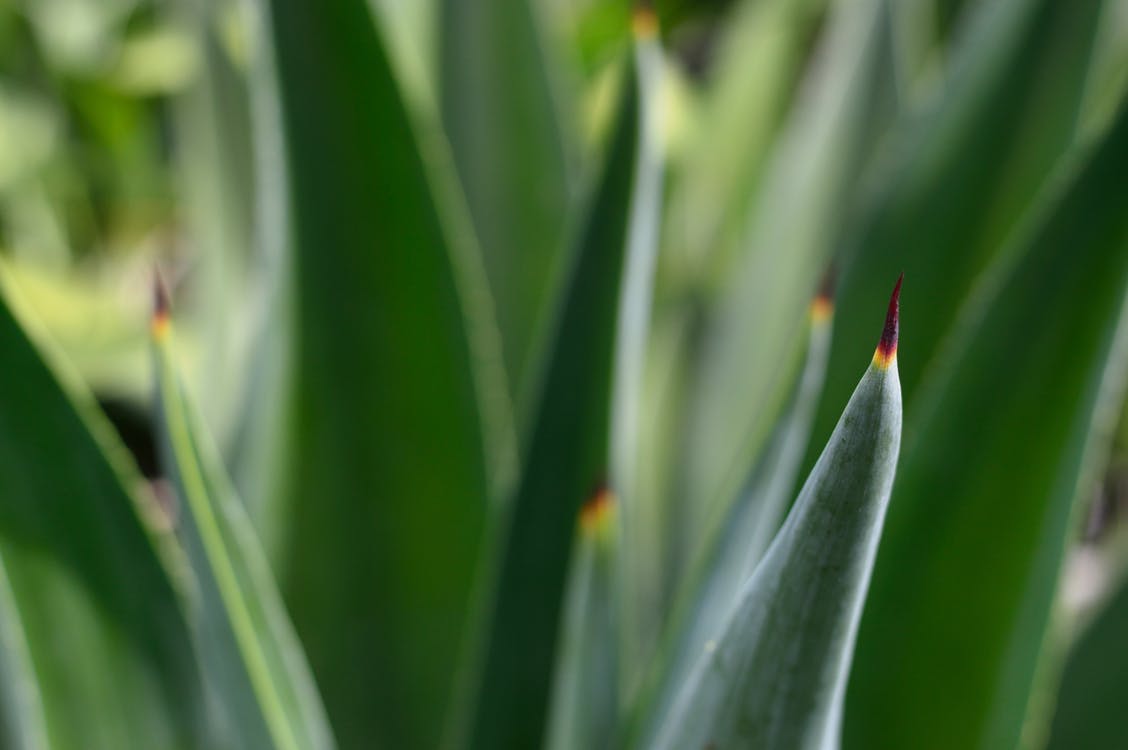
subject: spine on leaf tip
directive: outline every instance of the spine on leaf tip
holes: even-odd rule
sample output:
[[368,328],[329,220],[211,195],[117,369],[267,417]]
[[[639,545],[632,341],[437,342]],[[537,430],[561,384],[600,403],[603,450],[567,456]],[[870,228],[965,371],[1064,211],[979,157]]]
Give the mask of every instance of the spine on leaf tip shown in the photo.
[[615,521],[615,495],[607,485],[600,485],[591,495],[581,508],[579,519],[580,529],[584,535],[602,537],[610,533]]
[[874,355],[873,362],[879,369],[887,369],[896,359],[899,331],[899,299],[903,278],[903,272],[898,279],[892,293],[888,308],[885,324],[880,340]]
[[658,21],[656,13],[651,4],[645,0],[641,0],[635,4],[632,12],[631,25],[632,31],[635,37],[640,39],[656,37],[658,33]]
[[167,335],[170,326],[171,314],[171,306],[169,292],[159,273],[154,269],[153,276],[153,306],[151,320],[151,333],[154,338],[161,339]]
[[836,271],[833,265],[827,269],[819,286],[819,290],[811,304],[810,311],[811,321],[816,324],[827,322],[834,314],[834,290],[836,278]]

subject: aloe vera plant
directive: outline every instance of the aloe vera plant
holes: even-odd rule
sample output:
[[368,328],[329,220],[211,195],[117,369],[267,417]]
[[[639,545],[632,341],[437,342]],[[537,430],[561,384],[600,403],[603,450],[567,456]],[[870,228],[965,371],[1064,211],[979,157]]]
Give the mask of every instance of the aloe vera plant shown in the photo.
[[[1116,526],[1078,533],[1113,446],[1128,379],[1128,26],[1116,1],[728,0],[701,11],[679,2],[204,0],[175,10],[149,0],[114,0],[75,37],[57,33],[67,2],[0,4],[0,158],[0,749],[413,748],[628,750],[847,748],[1102,748],[1123,745],[1125,560]],[[1079,615],[1071,561],[1079,549],[1100,563],[1101,588]],[[107,251],[139,242],[122,225],[177,239],[178,251]],[[138,195],[172,195],[162,210],[141,211]],[[114,180],[92,170],[92,152],[122,171]]]

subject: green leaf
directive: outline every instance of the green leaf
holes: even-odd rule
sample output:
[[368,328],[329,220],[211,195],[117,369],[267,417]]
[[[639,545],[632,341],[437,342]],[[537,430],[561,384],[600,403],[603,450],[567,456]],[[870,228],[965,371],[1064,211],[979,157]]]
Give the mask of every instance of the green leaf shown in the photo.
[[703,263],[724,267],[746,226],[749,202],[753,200],[774,141],[786,119],[803,70],[806,47],[827,3],[823,0],[746,0],[735,4],[724,23],[720,24],[716,55],[702,101],[698,126],[678,166],[680,173],[670,201],[668,221],[671,250],[691,265]]
[[333,748],[334,744],[311,675],[241,501],[236,497],[215,449],[209,442],[199,417],[189,404],[173,363],[168,304],[159,305],[152,323],[157,372],[158,410],[163,460],[176,488],[180,507],[176,526],[195,578],[190,611],[204,665],[235,745],[242,748]]
[[636,157],[638,94],[633,67],[625,84],[603,174],[592,198],[586,224],[575,253],[568,286],[564,296],[522,470],[500,546],[490,598],[480,676],[476,690],[477,709],[472,718],[471,746],[480,749],[536,746],[543,740],[548,694],[571,544],[573,521],[582,502],[606,476],[614,337]]
[[897,283],[880,346],[775,540],[730,608],[714,639],[707,642],[653,746],[657,748],[830,748],[837,742],[843,699],[857,630],[895,474],[901,434],[901,397],[896,361]]
[[0,747],[27,750],[44,750],[48,747],[46,722],[42,699],[31,660],[27,636],[19,619],[16,602],[5,572],[0,565]]
[[1128,626],[1128,585],[1122,585],[1096,617],[1084,630],[1068,656],[1061,682],[1048,746],[1049,750],[1075,750],[1079,748],[1107,748],[1122,747],[1128,739],[1128,728],[1123,719],[1123,707],[1128,701]]
[[1077,496],[1086,496],[1095,450],[1092,427],[1102,413],[1117,413],[1120,399],[1112,374],[1122,372],[1128,331],[1123,313],[1128,285],[1128,214],[1124,213],[1123,165],[1128,157],[1128,111],[1122,110],[1110,135],[1046,197],[1044,219],[1028,227],[977,290],[960,331],[939,356],[947,367],[922,387],[919,409],[913,416],[858,645],[858,655],[849,694],[845,739],[855,748],[910,745],[917,748],[1012,747],[1017,743],[1029,701]]
[[546,743],[548,750],[572,750],[576,748],[599,750],[614,747],[619,712],[619,588],[617,578],[618,528],[616,498],[608,489],[602,488],[581,508],[566,595]]
[[[169,571],[176,559],[170,537],[149,527],[141,514],[155,521],[164,517],[104,419],[67,370],[45,363],[4,302],[0,304],[0,348],[4,353],[5,388],[0,389],[0,564],[6,577],[2,611],[5,671],[31,673],[35,685],[6,684],[5,693],[40,697],[47,740],[51,748],[122,750],[190,746],[202,743],[201,728],[205,725],[201,680],[194,662],[194,650]],[[30,698],[22,719],[36,725],[34,698]],[[15,293],[5,271],[4,296]]]
[[441,108],[443,121],[483,252],[487,272],[496,303],[508,376],[519,404],[526,403],[531,375],[536,375],[537,337],[549,312],[545,301],[553,299],[567,226],[568,208],[574,197],[565,134],[575,125],[561,117],[561,91],[547,63],[554,56],[542,37],[537,16],[539,5],[529,0],[444,0],[440,5]]
[[468,636],[471,596],[491,508],[491,486],[513,445],[506,392],[488,294],[465,218],[457,213],[442,140],[429,120],[409,118],[367,3],[362,0],[271,0],[268,29],[279,95],[283,154],[289,177],[286,221],[292,258],[293,328],[292,419],[283,429],[293,440],[283,458],[286,532],[279,546],[279,580],[342,746],[430,747],[438,744],[461,645]]
[[[687,505],[688,548],[680,553],[693,555],[705,519],[732,502],[747,471],[752,466],[781,410],[799,360],[805,308],[826,265],[834,237],[869,144],[876,139],[885,117],[872,103],[891,86],[888,77],[889,30],[884,0],[836,3],[810,75],[810,95],[801,99],[774,147],[761,184],[747,217],[749,222],[742,253],[726,275],[723,288],[700,344],[700,363],[691,398],[691,418],[685,431],[684,472],[679,497],[695,499]],[[749,340],[749,322],[756,322],[756,336]]]
[[641,6],[635,10],[632,22],[634,63],[638,81],[638,135],[621,282],[616,319],[612,383],[608,467],[609,483],[621,504],[618,539],[622,613],[621,666],[631,685],[646,648],[646,634],[650,630],[647,588],[659,549],[647,548],[647,516],[653,506],[643,492],[645,456],[643,443],[645,374],[650,343],[655,275],[658,261],[665,162],[662,134],[665,120],[661,96],[666,64],[660,42],[657,16],[650,10]]
[[[1076,143],[1079,117],[1102,1],[1094,0],[1064,4],[1050,0],[1011,0],[981,4],[972,10],[954,52],[947,79],[924,104],[909,109],[890,135],[880,189],[860,203],[858,220],[846,231],[837,251],[843,263],[839,307],[828,377],[814,433],[817,441],[833,427],[838,405],[854,385],[849,379],[836,375],[861,365],[859,351],[869,335],[868,322],[879,306],[882,276],[903,271],[926,303],[905,320],[905,339],[912,342],[914,355],[906,359],[902,374],[905,397],[912,404],[923,376],[938,364],[938,348],[975,283],[1027,213],[1068,149]],[[818,442],[808,448],[807,466],[813,463]]]
[[788,408],[776,426],[762,457],[747,479],[736,502],[710,524],[708,539],[687,575],[666,631],[665,641],[651,672],[643,707],[645,746],[667,715],[707,641],[719,631],[741,589],[777,533],[787,513],[814,415],[814,409],[823,383],[831,335],[831,301],[821,294],[812,305],[805,363]]

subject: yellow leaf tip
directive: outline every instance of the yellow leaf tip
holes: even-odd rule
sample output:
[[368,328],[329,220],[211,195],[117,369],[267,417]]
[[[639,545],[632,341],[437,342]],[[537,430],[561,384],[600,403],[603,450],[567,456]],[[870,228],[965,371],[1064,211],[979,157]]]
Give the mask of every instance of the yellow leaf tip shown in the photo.
[[153,277],[153,306],[150,324],[151,334],[155,340],[160,340],[167,337],[171,324],[171,305],[168,290],[158,271],[154,268]]
[[580,531],[586,536],[593,537],[603,537],[609,534],[614,527],[616,499],[614,493],[605,485],[600,485],[591,495],[581,508],[579,518]]
[[659,27],[657,14],[648,2],[640,2],[635,5],[632,13],[631,24],[632,31],[636,39],[650,39],[657,36]]

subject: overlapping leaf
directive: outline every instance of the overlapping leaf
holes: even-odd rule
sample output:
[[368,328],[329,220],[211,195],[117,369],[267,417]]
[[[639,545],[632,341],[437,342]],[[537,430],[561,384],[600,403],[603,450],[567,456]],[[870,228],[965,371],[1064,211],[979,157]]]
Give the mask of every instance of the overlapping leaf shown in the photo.
[[901,397],[896,364],[896,290],[879,348],[783,526],[712,639],[702,645],[698,660],[652,746],[672,750],[703,747],[821,748],[836,745],[855,638],[895,474],[901,435]]
[[278,215],[290,233],[293,318],[279,317],[278,324],[293,323],[292,419],[281,427],[293,439],[283,459],[286,533],[279,546],[280,582],[319,685],[337,738],[345,746],[429,747],[439,740],[459,652],[467,633],[471,594],[490,512],[490,481],[513,441],[506,424],[507,398],[488,294],[467,222],[456,211],[443,143],[429,122],[408,115],[368,4],[361,0],[270,0],[266,27],[277,85],[280,122],[264,107],[261,132],[284,150],[267,156],[285,160],[287,202]]
[[541,6],[529,0],[446,0],[440,3],[440,39],[437,47],[441,61],[440,97],[443,120],[480,243],[496,303],[509,379],[516,395],[526,393],[542,347],[537,344],[557,286],[557,271],[565,239],[574,192],[567,138],[576,123],[561,117],[563,99],[555,69],[547,64],[557,58],[546,44],[537,16]]
[[966,334],[953,340],[941,355],[946,367],[926,384],[904,454],[861,632],[847,709],[845,737],[851,747],[910,744],[919,748],[1014,747],[1023,726],[1076,498],[1085,494],[1091,460],[1102,453],[1091,438],[1093,422],[1102,411],[1120,409],[1108,372],[1122,372],[1126,335],[1123,312],[1128,281],[1128,225],[1122,167],[1128,159],[1128,112],[1121,110],[1110,133],[1047,199],[1044,218],[1015,240],[1023,245],[1006,254],[976,294],[979,304],[966,310]]
[[172,358],[169,312],[166,305],[158,308],[153,323],[162,446],[165,466],[176,487],[179,504],[177,528],[194,575],[190,612],[210,686],[214,689],[230,742],[241,748],[328,750],[335,746],[307,665],[241,501],[235,496],[223,467],[186,396]]
[[168,522],[151,494],[141,496],[140,479],[87,396],[43,361],[5,304],[0,304],[0,347],[4,352],[5,387],[0,390],[0,558],[4,572],[3,629],[6,694],[15,695],[24,729],[5,723],[24,738],[45,733],[51,748],[123,750],[194,745],[203,742],[204,716],[201,681],[193,660],[194,650],[167,565],[175,559],[168,539],[143,523],[142,514]]
[[602,175],[591,200],[584,231],[575,250],[571,273],[554,332],[554,347],[547,358],[545,375],[520,478],[500,546],[485,635],[485,643],[470,742],[476,748],[536,746],[543,738],[549,687],[575,518],[581,503],[607,475],[613,348],[621,277],[628,235],[627,207],[631,200],[636,156],[638,95],[633,67],[627,76]]

